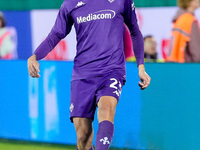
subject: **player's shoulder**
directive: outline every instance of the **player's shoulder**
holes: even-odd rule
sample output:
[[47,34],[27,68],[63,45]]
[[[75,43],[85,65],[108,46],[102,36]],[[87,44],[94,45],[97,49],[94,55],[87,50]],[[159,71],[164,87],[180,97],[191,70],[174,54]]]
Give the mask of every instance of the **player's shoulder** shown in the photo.
[[67,8],[67,10],[71,11],[72,10],[76,7],[79,2],[81,2],[81,0],[65,0],[62,5],[62,7]]
[[67,5],[72,5],[72,6],[78,2],[79,1],[81,0],[64,0],[64,2],[63,3]]

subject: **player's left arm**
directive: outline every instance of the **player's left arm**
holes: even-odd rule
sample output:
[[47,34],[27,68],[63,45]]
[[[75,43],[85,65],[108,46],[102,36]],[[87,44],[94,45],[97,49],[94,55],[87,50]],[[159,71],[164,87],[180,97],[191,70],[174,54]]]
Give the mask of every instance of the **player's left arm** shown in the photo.
[[139,73],[139,77],[141,81],[142,82],[138,82],[139,85],[141,90],[143,90],[149,86],[151,80],[150,76],[146,73],[145,69],[144,64],[142,64],[138,66]]
[[124,0],[124,10],[123,15],[125,24],[126,24],[130,31],[133,45],[133,48],[135,56],[136,59],[139,72],[139,77],[141,81],[140,83],[139,81],[139,85],[142,90],[149,86],[151,80],[150,76],[146,73],[144,65],[144,46],[143,37],[138,25],[137,21],[137,17],[136,16],[134,2],[131,0]]

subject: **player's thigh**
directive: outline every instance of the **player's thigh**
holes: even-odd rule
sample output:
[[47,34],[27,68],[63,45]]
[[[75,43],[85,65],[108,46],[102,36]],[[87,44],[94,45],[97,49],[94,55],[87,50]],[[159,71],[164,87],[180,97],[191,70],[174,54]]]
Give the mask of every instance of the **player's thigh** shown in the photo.
[[115,97],[111,96],[104,96],[100,97],[100,98],[97,104],[98,108],[98,110],[105,110],[114,111],[117,105],[118,101]]
[[105,120],[107,120],[113,122],[114,122],[115,112],[115,111],[117,104],[117,99],[115,97],[109,96],[103,96],[99,99],[98,104],[98,110],[97,114],[98,118],[98,121],[101,122]]
[[[100,100],[100,98],[102,102],[100,103],[104,103],[104,101],[105,101],[110,104],[115,104],[116,102],[115,100],[117,100],[117,103],[118,102],[121,95],[123,84],[124,86],[125,81],[122,75],[118,73],[114,73],[116,74],[109,74],[104,77],[102,77],[100,87],[99,87],[96,95],[97,99],[96,98],[98,106],[100,104],[98,104]],[[112,100],[113,100],[115,101],[113,103]],[[106,96],[108,97],[105,97]]]
[[112,122],[114,121],[115,109],[119,100],[123,86],[125,81],[122,75],[121,74],[116,72],[117,73],[107,74],[106,76],[102,77],[101,84],[101,85],[96,95],[97,95],[97,99],[98,113],[98,118],[99,122],[103,121],[104,120],[108,120]]

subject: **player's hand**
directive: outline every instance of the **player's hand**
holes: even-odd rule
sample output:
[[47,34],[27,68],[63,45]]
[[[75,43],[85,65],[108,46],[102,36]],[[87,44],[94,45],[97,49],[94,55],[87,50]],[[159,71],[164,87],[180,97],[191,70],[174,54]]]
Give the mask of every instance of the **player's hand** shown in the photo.
[[143,90],[149,86],[151,79],[150,77],[146,72],[143,64],[138,66],[139,72],[139,77],[141,81],[142,82],[138,82],[141,90]]
[[32,55],[28,60],[28,62],[27,62],[29,74],[31,77],[38,78],[40,77],[39,72],[40,72],[39,68],[39,64],[37,60],[36,59],[36,55]]

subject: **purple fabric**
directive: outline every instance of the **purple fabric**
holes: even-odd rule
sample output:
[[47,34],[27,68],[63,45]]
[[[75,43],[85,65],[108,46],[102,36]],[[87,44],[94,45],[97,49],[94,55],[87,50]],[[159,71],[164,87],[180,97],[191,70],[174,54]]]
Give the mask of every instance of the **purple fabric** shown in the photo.
[[95,150],[108,150],[112,140],[114,131],[114,124],[109,121],[101,121],[103,122],[99,123],[99,125],[96,137],[95,146]]
[[54,32],[51,32],[47,37],[39,46],[34,53],[36,55],[36,59],[39,60],[44,58],[54,47],[58,44],[60,40],[57,36],[52,33]]
[[130,31],[132,37],[135,56],[137,61],[137,65],[144,64],[144,51],[143,38],[138,26],[133,1],[129,0],[112,1],[106,0],[98,1],[100,0],[91,0],[93,1],[85,0],[80,1],[78,0],[65,0],[60,10],[55,23],[50,33],[41,45],[37,48],[35,53],[38,60],[44,58],[55,46],[55,45],[69,33],[73,24],[75,28],[77,36],[77,52],[76,56],[74,60],[74,65],[72,75],[72,80],[83,79],[89,78],[97,75],[101,75],[105,73],[111,73],[116,69],[120,71],[125,75],[126,74],[125,67],[125,62],[123,40],[123,29],[124,31],[123,23],[126,23]]
[[105,96],[110,96],[115,97],[118,101],[120,97],[123,84],[124,84],[124,79],[121,73],[115,73],[111,74],[106,74],[102,76],[98,77],[94,77],[89,79],[77,80],[75,80],[71,82],[70,104],[70,118],[73,123],[72,117],[81,117],[94,119],[94,116],[96,108],[97,103],[100,97]]
[[[133,0],[128,0],[124,2],[126,2],[127,9],[125,9],[126,14],[124,18],[124,21],[128,28],[129,28],[132,40],[134,53],[135,56],[137,61],[137,66],[141,65],[139,64],[144,64],[144,46],[143,37],[139,29],[139,25],[138,27],[135,11],[135,7],[132,1]],[[130,12],[131,8],[133,10],[131,14]]]

